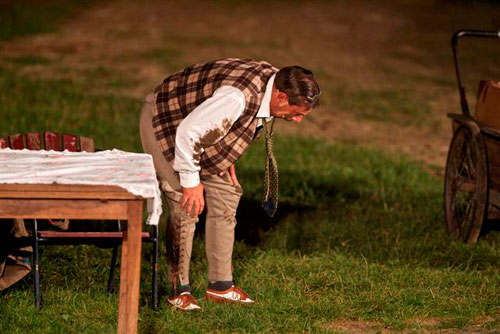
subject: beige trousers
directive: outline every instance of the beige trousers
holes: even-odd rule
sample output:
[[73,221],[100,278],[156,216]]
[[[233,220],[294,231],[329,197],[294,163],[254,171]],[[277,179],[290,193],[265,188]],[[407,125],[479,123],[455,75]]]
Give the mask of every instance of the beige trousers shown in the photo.
[[[167,222],[167,231],[166,235],[167,249],[168,278],[171,283],[184,285],[189,283],[189,269],[195,225],[199,218],[189,216],[179,207],[182,194],[178,173],[174,171],[171,165],[165,158],[159,148],[152,128],[152,115],[156,94],[151,94],[146,97],[140,118],[140,133],[142,145],[144,152],[152,155],[161,190],[164,192],[169,210],[169,218]],[[209,269],[208,278],[209,282],[232,281],[232,266],[231,262],[234,242],[234,232],[236,224],[235,214],[242,194],[241,188],[233,185],[227,172],[223,177],[216,175],[201,176],[201,182],[204,187],[205,194],[206,220],[205,240]]]

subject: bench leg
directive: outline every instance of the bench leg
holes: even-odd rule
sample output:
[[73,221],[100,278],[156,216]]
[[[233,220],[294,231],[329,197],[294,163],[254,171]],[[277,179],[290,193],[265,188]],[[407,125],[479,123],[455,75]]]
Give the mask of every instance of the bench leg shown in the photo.
[[117,264],[119,245],[120,244],[118,244],[113,247],[112,257],[108,282],[108,294],[112,294],[114,290],[114,284],[115,272]]
[[155,226],[154,227],[154,233],[153,250],[152,271],[153,269],[152,282],[153,305],[153,310],[157,310],[158,306],[158,267],[159,249],[158,240],[159,242],[158,233],[158,225],[157,225]]
[[34,241],[33,250],[34,274],[35,301],[36,310],[39,310],[41,305],[40,287],[40,283],[39,260],[39,251],[38,234],[38,230],[37,221],[35,218],[33,225],[33,237]]
[[[117,263],[119,247],[124,239],[121,239],[113,248],[112,258],[111,263],[110,272],[108,280],[108,294],[112,294],[114,290],[114,282],[115,274]],[[121,221],[119,219],[117,222],[117,231],[122,231],[121,225]]]

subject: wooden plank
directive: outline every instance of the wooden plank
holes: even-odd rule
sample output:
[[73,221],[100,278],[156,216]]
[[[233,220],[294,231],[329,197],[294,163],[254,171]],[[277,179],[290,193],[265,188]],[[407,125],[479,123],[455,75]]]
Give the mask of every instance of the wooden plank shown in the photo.
[[93,152],[95,151],[95,148],[93,139],[85,137],[81,136],[83,137],[80,137],[80,151]]
[[118,186],[110,185],[88,185],[66,184],[58,184],[54,183],[50,184],[21,184],[23,183],[8,184],[2,183],[0,185],[1,189],[7,190],[18,191],[48,191],[46,192],[55,191],[82,192],[97,192],[101,191],[110,192],[128,192],[123,188]]
[[24,194],[17,191],[3,191],[1,186],[0,189],[0,198],[8,198],[13,199],[17,198],[21,199],[29,197],[29,198],[52,199],[62,199],[66,198],[71,199],[98,199],[103,201],[113,199],[122,199],[126,200],[135,199],[139,198],[139,196],[135,196],[128,193],[104,192],[85,192],[81,193],[77,192],[24,192]]
[[495,140],[491,138],[485,137],[485,141],[487,152],[488,158],[489,172],[490,176],[489,187],[494,189],[500,192],[500,140]]
[[41,136],[39,132],[29,132],[25,134],[26,140],[26,148],[30,150],[40,150],[41,148]]
[[7,142],[7,138],[0,138],[0,149],[5,148],[7,148],[8,147]]
[[24,148],[23,137],[21,134],[13,134],[15,135],[10,135],[9,138],[10,148],[20,150]]
[[67,150],[71,152],[76,152],[77,150],[77,137],[74,135],[67,134],[63,134],[62,137],[62,142],[63,150]]
[[[48,231],[39,231],[39,236],[46,238],[102,238],[115,239],[119,239],[123,238],[123,232],[70,232]],[[142,238],[149,238],[151,233],[147,232],[142,232],[141,235]]]
[[128,211],[128,220],[124,234],[122,245],[122,258],[119,299],[118,324],[117,334],[133,333],[137,333],[138,319],[140,276],[141,251],[142,243],[140,238],[142,229],[142,201],[130,201]]
[[59,199],[55,200],[47,199],[26,199],[22,200],[14,199],[0,199],[0,218],[40,219],[85,219],[114,220],[118,219],[123,220],[127,220],[127,201],[119,200],[111,200],[105,201],[88,199],[82,200],[67,200]]
[[60,143],[59,136],[57,133],[51,132],[44,132],[44,136],[45,150],[49,150],[60,151]]
[[137,199],[142,197],[134,195],[123,188],[116,186],[82,185],[43,184],[0,184],[0,198],[36,198],[55,199],[59,198],[74,199],[99,199],[103,200],[110,199]]

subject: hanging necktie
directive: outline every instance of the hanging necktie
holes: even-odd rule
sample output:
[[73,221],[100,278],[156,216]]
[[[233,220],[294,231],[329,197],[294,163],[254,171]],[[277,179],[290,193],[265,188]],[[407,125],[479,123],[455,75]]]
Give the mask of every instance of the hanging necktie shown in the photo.
[[265,135],[266,153],[265,177],[264,182],[264,195],[262,203],[262,207],[269,217],[273,217],[277,209],[278,203],[278,170],[277,163],[273,154],[273,145],[272,136],[274,132],[274,119],[270,123],[270,126],[264,119],[263,126]]

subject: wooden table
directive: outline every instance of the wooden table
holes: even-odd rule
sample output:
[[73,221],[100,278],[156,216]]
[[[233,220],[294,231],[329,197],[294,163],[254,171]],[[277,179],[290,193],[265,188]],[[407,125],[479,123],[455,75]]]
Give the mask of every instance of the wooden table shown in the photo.
[[76,185],[45,184],[0,184],[0,218],[43,219],[60,219],[65,218],[74,219],[127,220],[123,236],[118,318],[118,333],[137,333],[140,277],[142,217],[143,198],[132,194],[118,186]]

